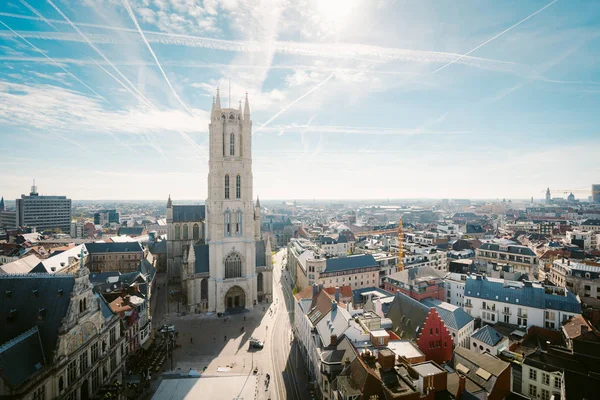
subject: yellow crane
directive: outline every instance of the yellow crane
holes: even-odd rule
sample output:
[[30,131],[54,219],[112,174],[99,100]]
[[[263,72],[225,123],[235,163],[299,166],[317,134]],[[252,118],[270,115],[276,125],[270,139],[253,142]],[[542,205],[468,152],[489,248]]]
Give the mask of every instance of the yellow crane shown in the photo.
[[398,231],[398,243],[397,264],[397,270],[402,272],[403,268],[403,260],[402,262],[403,254],[403,229],[402,218],[401,216],[399,220]]

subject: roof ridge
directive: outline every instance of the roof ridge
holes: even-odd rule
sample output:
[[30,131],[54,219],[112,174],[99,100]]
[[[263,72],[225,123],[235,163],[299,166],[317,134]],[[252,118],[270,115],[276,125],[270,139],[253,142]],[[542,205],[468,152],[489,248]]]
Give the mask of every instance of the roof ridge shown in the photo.
[[0,280],[4,280],[16,278],[31,278],[29,279],[36,278],[52,279],[65,278],[74,278],[75,274],[49,274],[45,272],[31,272],[29,273],[7,274],[0,274]]

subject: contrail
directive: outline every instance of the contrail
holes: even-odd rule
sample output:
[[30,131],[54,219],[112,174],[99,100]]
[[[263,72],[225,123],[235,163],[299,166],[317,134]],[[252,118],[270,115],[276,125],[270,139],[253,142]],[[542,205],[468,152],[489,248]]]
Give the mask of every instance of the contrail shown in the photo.
[[33,7],[29,5],[26,1],[22,0],[18,0],[25,6],[39,18],[45,22],[47,24],[57,31],[59,30],[40,13]]
[[107,99],[102,96],[89,86],[82,81],[77,77],[54,60],[41,50],[26,39],[24,38],[5,23],[2,21],[0,21],[0,24],[4,25],[8,29],[17,35],[21,39],[30,46],[46,58],[55,65],[60,68],[70,76],[85,87],[91,92],[108,104],[112,105]]
[[[77,27],[73,23],[51,0],[47,0],[50,5],[69,23],[90,46],[99,55],[118,73],[121,77],[137,94],[136,98],[151,107],[154,107],[137,89],[127,78],[124,74],[121,73],[119,69],[114,66],[110,60],[94,45],[81,30]],[[126,90],[128,88],[125,86]]]
[[165,80],[175,97],[178,101],[184,108],[187,111],[193,116],[195,115],[190,108],[183,102],[175,90],[163,69],[154,52],[152,48],[146,39],[145,35],[140,27],[136,18],[127,0],[123,0],[123,3],[129,15],[141,36],[143,40],[154,59],[159,69]]
[[[77,77],[69,71],[64,68],[24,38],[21,37],[24,41],[32,46],[36,50],[41,53],[47,58],[55,64],[62,69],[68,74],[95,94],[116,110],[120,110],[113,104],[104,97],[100,95],[93,89],[82,81]],[[43,21],[57,31],[59,30],[33,7],[23,0],[19,1],[26,6],[26,7]],[[130,150],[137,155],[141,156],[141,154],[134,148],[130,146],[115,135],[111,132],[109,132],[110,136],[123,146]],[[12,31],[7,25],[3,23],[3,25],[10,29]],[[19,33],[14,32],[19,36]]]
[[292,102],[287,105],[259,127],[254,132],[256,133],[260,131],[271,122],[286,111],[304,98],[312,93],[318,89],[328,81],[334,76],[335,71],[334,71],[322,81],[318,84],[302,95]]
[[434,74],[449,66],[467,56],[473,52],[486,45],[500,36],[523,23],[552,5],[559,0],[554,0],[548,4],[537,11],[530,15],[513,25],[491,38],[476,47],[468,52],[458,57],[450,62],[432,72]]
[[[50,5],[61,15],[98,54],[115,70],[124,81],[128,83],[137,94],[137,98],[152,109],[158,112],[158,108],[151,103],[128,79],[94,44],[82,33],[80,29],[76,27],[73,23],[51,0],[47,0]],[[189,136],[182,132],[178,133],[199,152],[204,155],[203,151]],[[118,80],[116,81],[120,83],[128,90],[131,91],[128,87]]]

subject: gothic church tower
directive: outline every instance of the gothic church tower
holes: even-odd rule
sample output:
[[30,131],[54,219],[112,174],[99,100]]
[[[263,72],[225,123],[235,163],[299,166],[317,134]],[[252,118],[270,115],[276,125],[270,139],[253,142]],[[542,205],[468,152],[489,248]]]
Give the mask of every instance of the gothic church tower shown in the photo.
[[208,308],[221,313],[230,308],[241,307],[250,308],[257,299],[256,238],[260,237],[255,220],[255,209],[253,201],[253,185],[251,147],[252,143],[250,111],[247,94],[243,114],[240,101],[239,109],[221,107],[219,90],[213,104],[209,128],[210,142],[208,188],[208,197],[206,201],[206,241],[209,247],[209,257]]

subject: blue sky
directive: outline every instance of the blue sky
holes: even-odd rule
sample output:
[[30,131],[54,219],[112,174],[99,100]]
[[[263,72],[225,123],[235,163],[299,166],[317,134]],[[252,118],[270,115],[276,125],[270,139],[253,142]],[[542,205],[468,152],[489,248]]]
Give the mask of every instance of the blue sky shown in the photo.
[[248,90],[253,121],[254,193],[264,198],[517,198],[542,197],[544,188],[586,188],[600,180],[600,75],[597,56],[600,50],[600,1],[537,1],[247,0],[8,0],[0,3],[0,195],[12,199],[27,191],[34,177],[41,193],[67,195],[74,199],[163,199],[170,193],[175,200],[206,198],[208,114],[216,87],[220,85],[226,106],[230,80],[232,107]]

